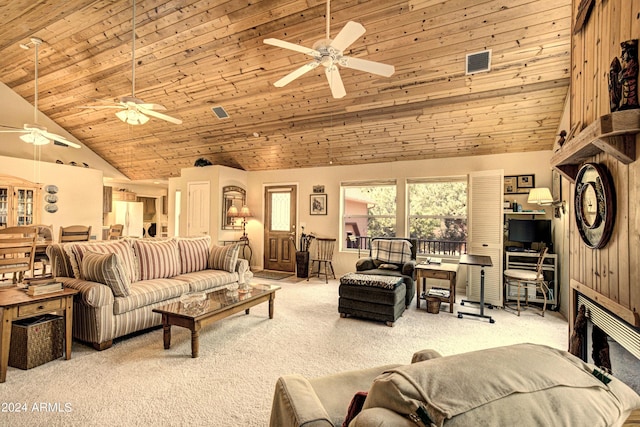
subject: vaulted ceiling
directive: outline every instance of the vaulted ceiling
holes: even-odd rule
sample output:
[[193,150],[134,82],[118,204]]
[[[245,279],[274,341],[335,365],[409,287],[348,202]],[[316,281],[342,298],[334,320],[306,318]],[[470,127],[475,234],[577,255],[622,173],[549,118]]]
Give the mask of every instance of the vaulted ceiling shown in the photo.
[[[362,23],[367,32],[344,51],[346,55],[395,65],[395,74],[386,78],[340,67],[347,96],[333,99],[321,66],[279,89],[272,83],[311,60],[304,54],[264,44],[264,38],[276,38],[310,47],[326,33],[326,1],[318,0],[137,0],[135,96],[147,102],[165,105],[165,113],[183,120],[181,126],[153,118],[142,126],[127,125],[116,118],[113,110],[80,109],[85,105],[100,105],[132,94],[132,0],[13,0],[0,6],[0,80],[31,103],[34,99],[34,57],[18,46],[33,37],[41,38],[39,69],[39,109],[131,179],[169,178],[202,157],[214,163],[251,171],[451,157],[552,149],[570,81],[571,0],[332,0],[330,14],[332,38],[350,20]],[[491,49],[491,71],[465,76],[466,54]],[[211,111],[212,106],[222,106],[230,117],[221,121]]]

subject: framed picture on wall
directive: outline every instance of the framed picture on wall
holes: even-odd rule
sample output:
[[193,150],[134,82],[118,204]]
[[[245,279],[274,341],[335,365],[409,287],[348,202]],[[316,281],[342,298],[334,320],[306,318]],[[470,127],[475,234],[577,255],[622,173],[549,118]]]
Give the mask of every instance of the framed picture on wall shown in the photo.
[[310,194],[310,215],[327,215],[327,194]]
[[517,176],[505,176],[504,179],[504,194],[516,194],[517,192]]
[[530,189],[535,187],[534,182],[534,175],[519,175],[518,178],[517,185],[518,189]]

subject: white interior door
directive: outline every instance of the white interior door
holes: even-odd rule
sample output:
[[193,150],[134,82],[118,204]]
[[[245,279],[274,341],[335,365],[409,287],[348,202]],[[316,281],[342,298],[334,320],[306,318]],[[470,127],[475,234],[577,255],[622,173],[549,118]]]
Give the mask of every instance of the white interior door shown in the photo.
[[[503,254],[503,170],[494,170],[471,173],[469,177],[469,201],[468,205],[469,219],[469,254],[491,256],[493,267],[484,267],[485,275],[485,303],[502,306],[503,295],[502,288]],[[480,301],[480,276],[481,268],[477,266],[468,266],[467,299],[474,301]]]
[[210,229],[210,184],[207,180],[200,182],[189,182],[187,186],[188,191],[187,198],[187,236],[209,235]]

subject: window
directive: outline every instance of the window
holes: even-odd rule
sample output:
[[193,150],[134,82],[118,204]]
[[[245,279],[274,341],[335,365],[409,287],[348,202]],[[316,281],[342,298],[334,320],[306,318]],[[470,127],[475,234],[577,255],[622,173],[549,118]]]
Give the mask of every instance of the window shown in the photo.
[[418,254],[459,255],[466,252],[467,231],[467,177],[454,177],[452,178],[413,180],[407,180],[408,229],[410,237],[418,239]]
[[342,245],[344,249],[365,249],[369,247],[368,243],[372,237],[396,237],[396,181],[379,181],[377,182],[353,183],[342,183],[342,189],[343,221],[342,226],[344,239]]

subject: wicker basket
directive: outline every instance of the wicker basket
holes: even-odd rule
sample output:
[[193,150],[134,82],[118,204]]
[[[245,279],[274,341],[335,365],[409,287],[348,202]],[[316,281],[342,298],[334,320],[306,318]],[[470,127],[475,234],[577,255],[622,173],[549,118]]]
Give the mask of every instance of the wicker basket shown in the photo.
[[427,312],[430,313],[434,314],[438,314],[440,309],[441,301],[439,298],[433,297],[428,297],[426,298],[427,306]]
[[9,358],[9,365],[21,369],[29,369],[59,358],[63,356],[64,326],[64,321],[61,316],[49,315],[36,317],[14,322],[12,326],[12,331]]

